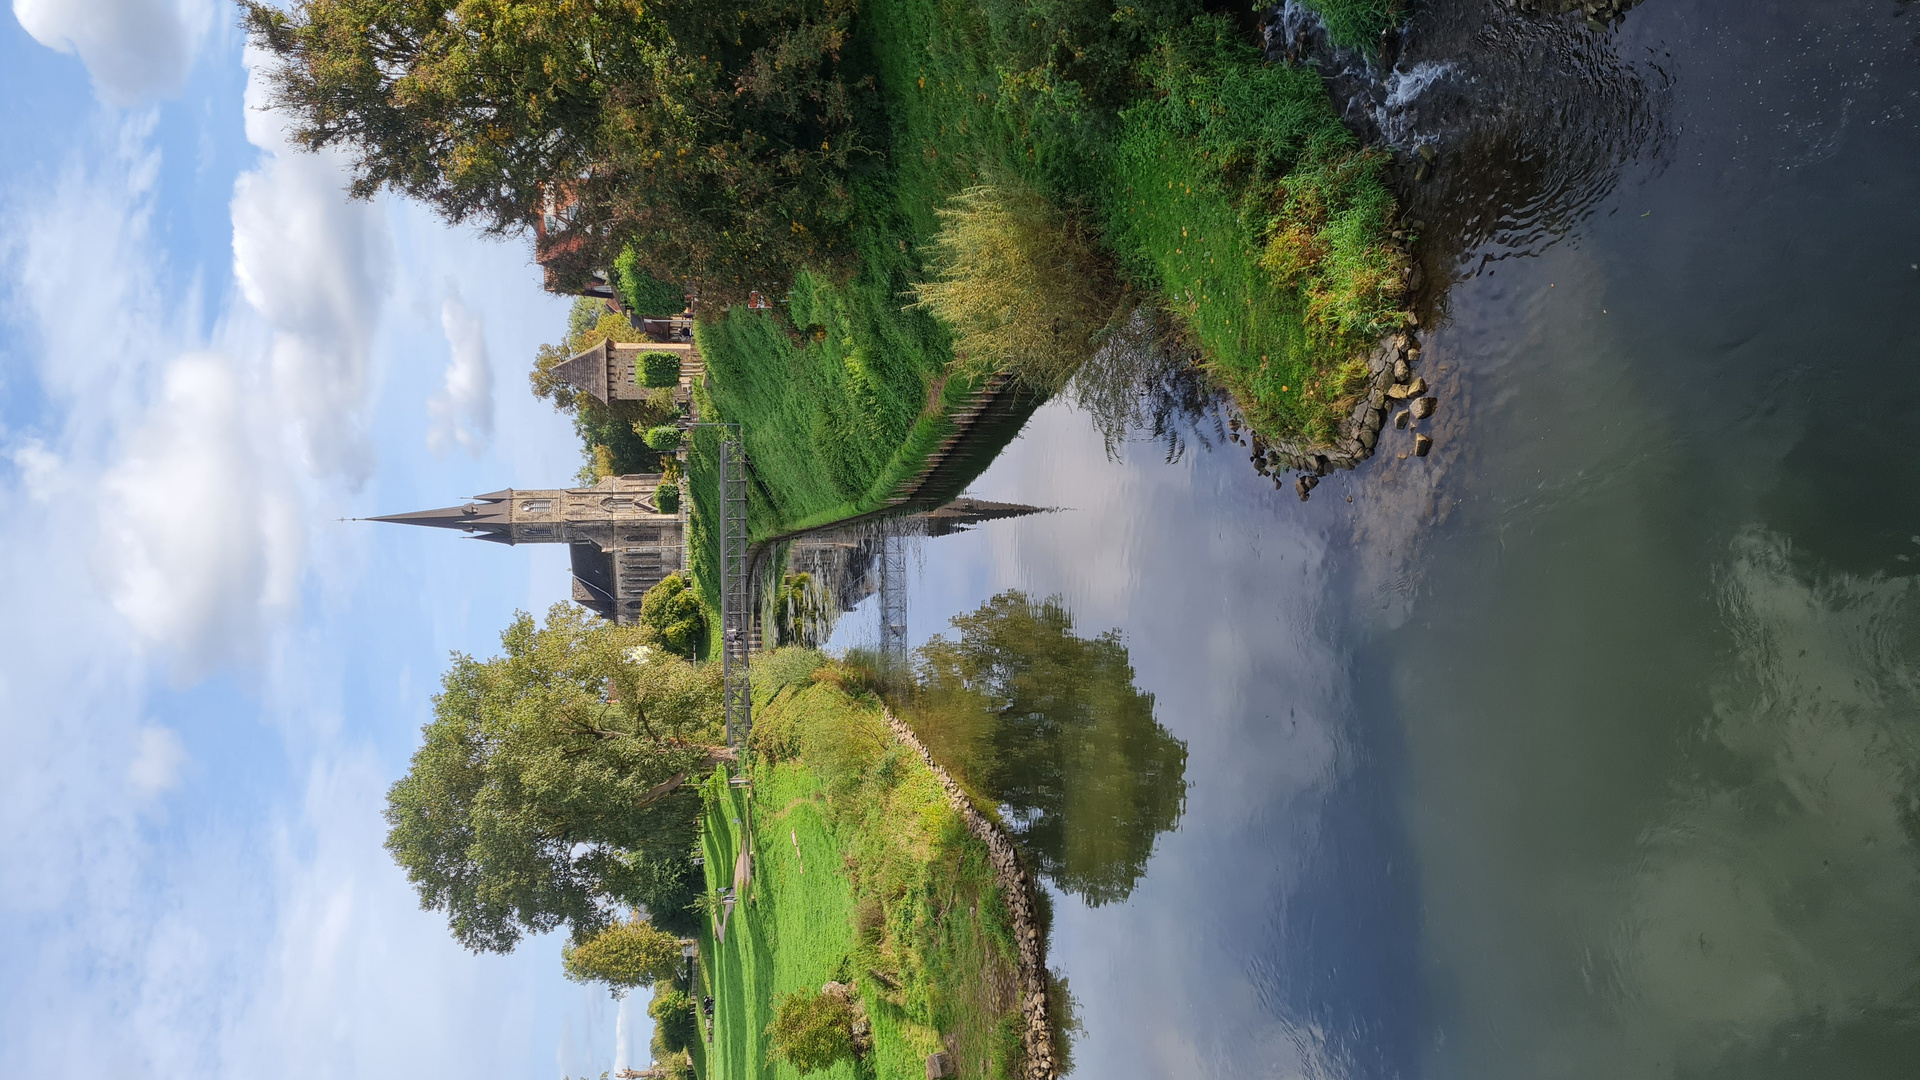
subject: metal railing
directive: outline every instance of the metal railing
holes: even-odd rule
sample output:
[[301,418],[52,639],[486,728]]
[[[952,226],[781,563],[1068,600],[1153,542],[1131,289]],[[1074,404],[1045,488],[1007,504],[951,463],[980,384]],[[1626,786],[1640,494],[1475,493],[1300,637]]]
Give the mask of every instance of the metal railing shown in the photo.
[[750,606],[747,517],[749,470],[739,423],[728,422],[700,422],[684,425],[685,429],[722,428],[718,459],[719,498],[718,537],[720,551],[721,655],[726,742],[728,746],[743,747],[751,734],[751,696],[748,668],[751,611]]

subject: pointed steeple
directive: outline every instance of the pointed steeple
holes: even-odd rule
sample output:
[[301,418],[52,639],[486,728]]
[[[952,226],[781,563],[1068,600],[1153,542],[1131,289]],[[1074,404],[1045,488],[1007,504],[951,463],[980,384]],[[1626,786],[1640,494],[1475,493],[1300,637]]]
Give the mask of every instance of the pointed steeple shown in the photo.
[[461,506],[373,517],[366,520],[461,530],[470,533],[507,531],[510,527],[510,507],[504,501],[471,502]]

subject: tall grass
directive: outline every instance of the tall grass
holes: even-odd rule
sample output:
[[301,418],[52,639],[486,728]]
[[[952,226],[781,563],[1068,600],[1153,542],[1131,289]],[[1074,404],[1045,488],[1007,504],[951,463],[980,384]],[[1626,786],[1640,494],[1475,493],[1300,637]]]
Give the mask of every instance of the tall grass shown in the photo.
[[1012,372],[1033,389],[1048,393],[1058,390],[1092,354],[1097,339],[1120,305],[1118,285],[1108,259],[1082,224],[1021,183],[1005,182],[965,189],[938,212],[942,226],[932,246],[939,276],[915,286],[917,304],[954,329],[956,358],[969,370],[983,375],[998,371]]

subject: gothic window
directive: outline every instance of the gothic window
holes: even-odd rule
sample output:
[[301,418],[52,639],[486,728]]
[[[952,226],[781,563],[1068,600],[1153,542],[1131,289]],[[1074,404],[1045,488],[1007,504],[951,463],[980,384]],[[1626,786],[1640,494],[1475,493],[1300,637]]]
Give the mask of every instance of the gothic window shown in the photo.
[[521,506],[522,512],[533,513],[541,513],[550,512],[552,508],[552,499],[531,499],[523,502]]

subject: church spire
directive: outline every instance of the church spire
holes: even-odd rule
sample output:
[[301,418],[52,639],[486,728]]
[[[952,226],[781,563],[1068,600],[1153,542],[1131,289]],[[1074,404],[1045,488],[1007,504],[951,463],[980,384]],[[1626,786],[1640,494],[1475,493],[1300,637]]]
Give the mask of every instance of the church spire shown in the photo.
[[460,506],[373,517],[366,520],[461,530],[470,533],[491,533],[508,531],[511,525],[509,507],[504,499],[498,500],[490,499],[484,502],[473,502]]

